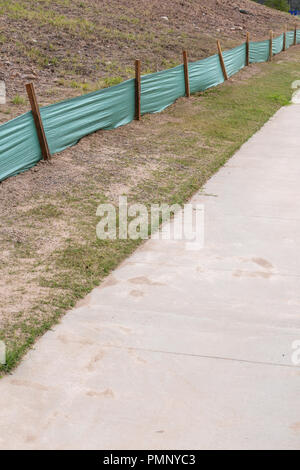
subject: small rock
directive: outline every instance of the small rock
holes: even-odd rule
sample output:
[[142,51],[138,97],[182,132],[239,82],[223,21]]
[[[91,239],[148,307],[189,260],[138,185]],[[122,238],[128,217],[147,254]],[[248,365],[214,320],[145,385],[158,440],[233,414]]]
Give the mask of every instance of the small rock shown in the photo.
[[37,78],[36,75],[30,74],[24,74],[26,75],[22,75],[21,78],[28,80],[35,80]]
[[239,9],[239,12],[242,14],[252,15],[252,13],[251,13],[247,10],[243,9]]
[[169,20],[167,16],[162,16],[161,19],[163,19],[167,21]]

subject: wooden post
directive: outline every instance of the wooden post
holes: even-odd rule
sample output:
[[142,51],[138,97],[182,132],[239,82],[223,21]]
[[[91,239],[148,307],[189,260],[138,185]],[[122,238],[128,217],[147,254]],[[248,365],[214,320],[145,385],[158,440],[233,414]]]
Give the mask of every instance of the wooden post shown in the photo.
[[37,100],[33,83],[28,83],[30,84],[26,84],[26,88],[31,107],[34,120],[39,141],[41,149],[42,154],[45,161],[49,161],[51,157],[43,125]]
[[247,32],[246,41],[246,66],[249,66],[250,62],[250,37],[249,32]]
[[283,44],[283,51],[286,51],[286,29],[287,31],[286,25],[284,31],[283,35],[284,33]]
[[184,49],[183,54],[184,72],[185,79],[185,83],[186,97],[190,97],[190,90],[189,79],[188,62],[187,52]]
[[294,30],[294,45],[297,45],[297,25],[295,25]]
[[141,117],[141,65],[140,60],[136,60],[135,63],[135,79],[136,99],[136,114],[135,119],[140,121]]
[[271,29],[270,33],[269,48],[269,61],[272,61],[273,53],[273,32]]
[[225,81],[226,80],[228,80],[228,76],[225,65],[224,61],[221,47],[220,42],[218,39],[217,44],[218,50],[220,62],[222,69]]

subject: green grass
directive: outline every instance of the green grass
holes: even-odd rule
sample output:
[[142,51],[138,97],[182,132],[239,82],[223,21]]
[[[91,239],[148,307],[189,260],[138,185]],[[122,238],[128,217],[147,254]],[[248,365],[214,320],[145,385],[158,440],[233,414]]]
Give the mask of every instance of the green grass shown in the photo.
[[26,212],[26,216],[32,219],[45,220],[52,218],[57,218],[64,213],[63,212],[63,211],[59,209],[54,205],[50,203],[46,204],[40,204],[36,207]]
[[[300,76],[299,49],[292,49],[282,62],[257,65],[257,74],[249,76],[245,70],[235,81],[179,101],[160,115],[144,116],[141,123],[105,134],[105,146],[117,148],[115,162],[107,170],[100,162],[97,168],[97,155],[101,155],[101,148],[90,148],[90,158],[94,158],[95,169],[86,174],[85,184],[56,194],[42,194],[37,201],[29,195],[23,203],[27,206],[32,203],[34,209],[14,213],[13,222],[15,228],[32,226],[32,236],[24,244],[20,243],[13,251],[14,265],[10,268],[17,270],[19,261],[28,257],[32,262],[30,267],[40,288],[48,292],[41,300],[32,302],[29,315],[22,310],[0,331],[0,339],[7,343],[8,355],[7,364],[0,369],[4,373],[11,371],[18,363],[37,338],[58,321],[61,316],[96,286],[138,246],[139,241],[101,241],[96,239],[95,229],[97,224],[96,210],[98,203],[113,201],[112,196],[104,196],[106,189],[115,183],[128,182],[130,173],[138,168],[143,170],[149,162],[158,163],[143,177],[137,177],[130,184],[127,193],[130,202],[182,204],[188,200],[194,192],[200,189],[210,176],[222,166],[244,142],[252,136],[281,106],[289,103],[292,94],[291,83]],[[64,223],[68,228],[69,235],[47,255],[41,252],[36,237],[40,235],[56,240],[55,224]],[[8,217],[3,221],[8,224],[12,222]],[[100,146],[104,137],[101,133]],[[120,177],[124,171],[124,181]]]
[[26,103],[26,99],[18,94],[12,99],[12,104],[17,105],[24,105]]
[[106,87],[108,87],[116,85],[122,82],[123,81],[122,77],[108,77],[104,79],[105,88]]

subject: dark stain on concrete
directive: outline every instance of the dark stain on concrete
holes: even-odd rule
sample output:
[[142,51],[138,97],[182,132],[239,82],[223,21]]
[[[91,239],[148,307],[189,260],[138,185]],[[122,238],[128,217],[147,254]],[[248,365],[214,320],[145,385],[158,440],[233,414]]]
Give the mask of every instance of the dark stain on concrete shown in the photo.
[[268,261],[262,258],[253,258],[252,261],[258,265],[264,268],[268,269],[272,269],[273,267],[273,265]]
[[234,278],[235,277],[240,278],[259,278],[268,279],[272,277],[273,275],[273,274],[269,272],[257,271],[253,272],[249,271],[244,271],[238,270],[233,273]]
[[42,384],[31,382],[27,380],[11,379],[10,382],[12,385],[29,387],[30,388],[40,391],[47,391],[50,389]]
[[131,296],[138,297],[143,297],[144,295],[145,294],[141,291],[137,290],[132,290],[130,293]]
[[133,284],[143,285],[160,286],[166,285],[160,282],[153,281],[148,278],[145,276],[142,276],[138,277],[129,279],[129,282]]
[[100,288],[106,288],[112,286],[113,286],[119,283],[120,281],[115,278],[111,275],[108,279],[101,284]]
[[110,398],[114,398],[114,394],[112,390],[108,388],[102,391],[99,391],[91,390],[86,393],[87,396],[92,397],[101,397]]
[[293,423],[290,427],[290,429],[296,433],[300,433],[300,422],[297,422]]
[[99,352],[92,358],[87,367],[87,368],[89,371],[93,371],[95,366],[104,356],[105,355],[104,352]]

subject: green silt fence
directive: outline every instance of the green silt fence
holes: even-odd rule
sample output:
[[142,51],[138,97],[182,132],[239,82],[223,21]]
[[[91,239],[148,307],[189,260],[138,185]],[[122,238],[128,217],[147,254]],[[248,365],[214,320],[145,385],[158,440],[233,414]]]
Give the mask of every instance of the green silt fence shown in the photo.
[[41,114],[48,143],[51,154],[57,153],[75,144],[83,137],[100,129],[113,129],[129,123],[134,119],[135,111],[135,80],[131,79],[113,87],[108,88],[75,98],[47,106],[41,108]]
[[[282,52],[284,43],[284,36],[283,34],[278,37],[273,39],[272,50],[273,55],[276,55]],[[300,35],[299,38],[300,40]]]
[[[43,125],[51,154],[58,153],[75,144],[83,137],[101,129],[113,129],[131,122],[135,117],[136,95],[135,79],[130,79],[118,85],[40,108]],[[35,165],[42,159],[42,155],[32,112],[28,112],[0,126],[0,181],[25,171]],[[141,76],[141,114],[160,112],[186,94],[184,67],[180,65],[171,69],[147,75]],[[196,62],[189,63],[188,72],[190,92],[195,93],[218,85],[224,82],[224,75],[218,54]],[[223,61],[229,78],[246,66],[246,43],[223,53]],[[270,40],[249,43],[249,63],[268,62],[270,53]],[[284,47],[284,34],[273,39],[272,46],[272,55],[280,54]],[[296,44],[300,43],[300,31],[286,32],[286,49],[293,45],[296,37]]]

